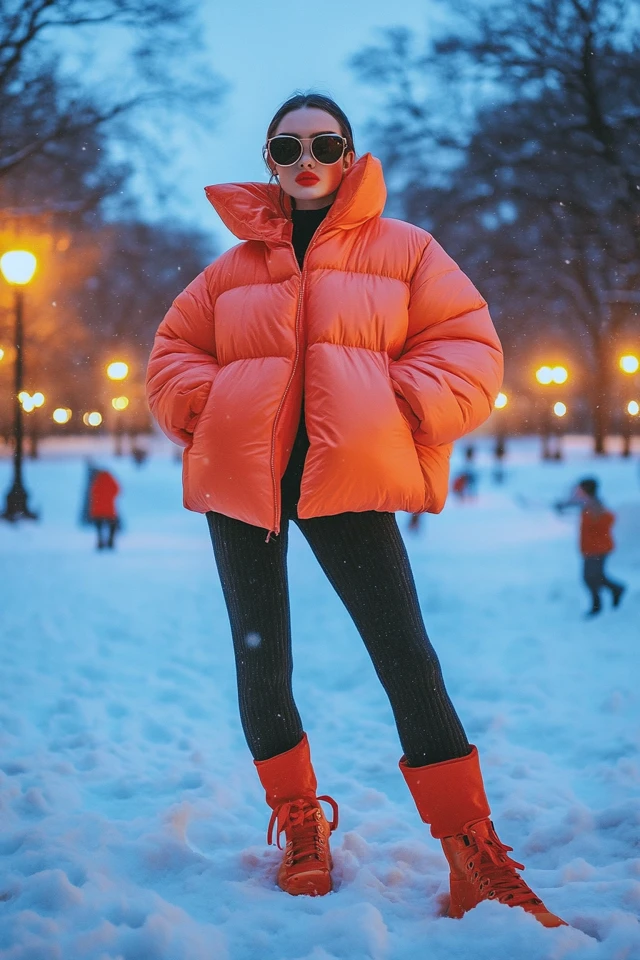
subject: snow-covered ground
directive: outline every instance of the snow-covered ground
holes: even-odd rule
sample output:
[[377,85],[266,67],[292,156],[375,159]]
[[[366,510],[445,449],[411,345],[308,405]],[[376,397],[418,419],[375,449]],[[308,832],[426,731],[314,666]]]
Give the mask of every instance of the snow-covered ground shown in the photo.
[[[590,459],[585,441],[575,438],[564,463],[539,463],[537,441],[524,439],[511,443],[506,485],[493,485],[488,454],[479,455],[480,493],[474,504],[449,503],[442,516],[425,518],[418,535],[406,534],[428,630],[442,661],[447,684],[472,741],[478,744],[498,832],[526,865],[529,884],[573,926],[548,931],[522,911],[487,902],[458,921],[442,917],[447,872],[439,846],[419,820],[397,767],[400,752],[391,714],[362,644],[296,529],[291,534],[290,571],[296,655],[295,686],[322,790],[340,802],[340,828],[334,836],[335,893],[321,899],[287,897],[273,883],[280,853],[264,844],[268,813],[238,722],[229,631],[204,519],[181,509],[180,468],[165,445],[142,468],[100,452],[99,461],[115,471],[125,490],[121,506],[127,526],[114,553],[94,551],[93,531],[77,525],[85,474],[84,447],[44,446],[41,460],[25,464],[30,500],[43,511],[40,523],[0,524],[0,957],[4,960],[410,960],[521,960],[638,960],[640,956],[639,652],[640,628],[640,485],[637,459]],[[609,567],[630,586],[620,609],[586,622],[587,595],[579,579],[575,514],[559,517],[547,506],[586,473],[602,478],[604,499],[618,512],[617,549]],[[0,459],[0,495],[9,484],[10,461]]]

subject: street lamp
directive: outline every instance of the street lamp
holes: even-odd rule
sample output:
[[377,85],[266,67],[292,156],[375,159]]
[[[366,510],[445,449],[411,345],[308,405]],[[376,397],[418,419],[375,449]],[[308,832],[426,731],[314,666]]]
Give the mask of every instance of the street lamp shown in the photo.
[[30,457],[37,460],[38,454],[39,430],[39,415],[36,411],[43,406],[46,397],[40,392],[36,392],[30,396],[26,391],[20,395],[23,409],[26,413],[33,414],[30,418]]
[[536,372],[536,378],[540,384],[544,385],[555,384],[562,384],[566,382],[568,378],[568,370],[563,366],[559,365],[554,367],[546,366],[540,367]]
[[622,437],[623,443],[621,453],[623,457],[627,457],[631,456],[631,443],[633,428],[633,424],[634,418],[638,416],[640,412],[640,405],[635,399],[628,402],[625,411],[626,415],[623,420],[623,426]]
[[[495,483],[501,483],[504,481],[505,476],[502,464],[506,454],[506,427],[505,418],[506,414],[501,412],[497,417],[497,427],[494,450],[495,464],[493,475]],[[503,392],[499,392],[494,402],[494,408],[498,411],[504,411],[508,403],[508,396]]]
[[[127,408],[129,402],[128,398],[122,397],[113,398],[111,402],[113,408],[116,412],[113,432],[114,438],[114,456],[122,456],[123,450],[122,444],[123,428],[123,417],[119,414]],[[127,377],[129,373],[129,368],[128,364],[122,361],[113,361],[108,365],[106,370],[108,378],[113,381],[124,381]]]
[[625,355],[620,357],[619,364],[620,367],[623,372],[629,374],[633,374],[637,372],[640,366],[640,362],[637,356],[631,355]]
[[37,515],[28,508],[28,496],[23,484],[22,475],[23,443],[23,406],[19,396],[23,391],[23,292],[21,288],[29,283],[35,272],[37,262],[34,255],[25,250],[11,250],[0,257],[0,271],[7,282],[15,288],[15,334],[14,339],[15,359],[14,426],[13,430],[14,444],[13,468],[14,472],[12,485],[7,494],[5,510],[0,516],[11,522],[21,518],[30,519],[37,519]]
[[[545,399],[541,414],[542,454],[542,460],[554,459],[559,460],[562,456],[562,451],[559,431],[556,427],[552,427],[552,420],[550,416],[548,403]],[[568,369],[561,365],[544,365],[536,370],[535,375],[537,382],[545,387],[552,387],[566,383],[569,377]],[[558,401],[552,409],[556,417],[562,417],[566,412],[566,407]],[[554,451],[550,450],[553,437],[557,438]],[[558,412],[560,406],[564,408],[562,413]]]
[[68,408],[56,408],[52,414],[52,418],[56,423],[61,424],[66,424],[70,420],[72,415],[72,411]]
[[128,364],[121,361],[114,361],[107,366],[107,376],[114,381],[122,381],[128,376],[129,370]]
[[86,426],[97,427],[101,425],[103,419],[101,414],[96,411],[91,411],[85,413],[82,418],[83,422]]

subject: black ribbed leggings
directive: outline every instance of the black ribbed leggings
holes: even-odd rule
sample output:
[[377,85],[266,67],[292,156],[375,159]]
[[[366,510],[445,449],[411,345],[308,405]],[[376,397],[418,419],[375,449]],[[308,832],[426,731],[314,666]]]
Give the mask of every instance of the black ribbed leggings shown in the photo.
[[[298,519],[294,508],[291,518],[299,527],[328,578],[345,605],[365,643],[377,673],[390,700],[404,753],[410,766],[419,766],[467,755],[471,748],[445,688],[438,659],[426,633],[406,550],[394,514],[377,512],[349,513],[304,520]],[[288,518],[283,516],[281,533],[266,543],[266,530],[211,512],[206,515],[230,621],[236,661],[241,722],[254,760],[268,759],[294,747],[304,735],[301,720],[292,693],[292,654],[287,569]]]

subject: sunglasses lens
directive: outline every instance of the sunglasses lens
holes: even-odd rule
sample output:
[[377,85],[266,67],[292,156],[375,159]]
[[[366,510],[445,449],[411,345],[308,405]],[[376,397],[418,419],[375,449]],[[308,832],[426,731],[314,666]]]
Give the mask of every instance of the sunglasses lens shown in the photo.
[[328,134],[321,134],[313,139],[312,146],[312,151],[313,155],[317,161],[323,164],[332,164],[340,160],[344,152],[344,146],[342,138],[340,136]]
[[290,165],[294,163],[300,158],[302,151],[302,147],[300,141],[293,137],[282,135],[271,140],[269,144],[269,152],[272,159],[276,164],[284,166]]

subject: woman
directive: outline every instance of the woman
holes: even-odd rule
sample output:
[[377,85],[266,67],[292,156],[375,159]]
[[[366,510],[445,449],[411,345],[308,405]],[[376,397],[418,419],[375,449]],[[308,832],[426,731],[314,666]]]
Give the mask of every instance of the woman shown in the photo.
[[[441,841],[451,869],[451,916],[458,917],[485,898],[522,906],[547,926],[561,925],[520,878],[491,824],[476,751],[469,743],[445,689],[437,657],[427,638],[406,553],[393,511],[440,512],[446,498],[450,444],[488,418],[501,382],[502,353],[483,298],[433,238],[417,226],[381,217],[386,195],[380,164],[369,153],[356,161],[351,125],[342,110],[329,98],[311,94],[293,96],[278,110],[269,126],[264,153],[272,182],[212,186],[205,192],[226,225],[243,241],[216,260],[179,295],[160,326],[149,363],[148,392],[152,412],[167,435],[184,446],[184,506],[206,514],[230,620],[235,652],[242,724],[272,814],[267,840],[285,835],[286,847],[277,882],[289,894],[323,895],[332,889],[329,835],[337,825],[337,806],[331,798],[318,797],[308,744],[291,690],[292,663],[286,561],[288,521],[296,522],[356,624],[391,702],[404,754],[399,764],[422,818]],[[319,801],[330,803],[334,818],[328,823]]]

